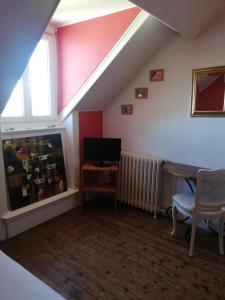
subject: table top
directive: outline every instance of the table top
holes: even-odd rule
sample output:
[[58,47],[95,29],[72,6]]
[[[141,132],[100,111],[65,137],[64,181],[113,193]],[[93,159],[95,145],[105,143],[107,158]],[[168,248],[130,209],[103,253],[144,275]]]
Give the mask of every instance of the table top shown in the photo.
[[168,161],[169,162],[165,162],[164,166],[164,170],[169,173],[175,176],[187,179],[196,179],[196,177],[198,170],[202,169],[206,169],[200,167],[189,165],[177,163],[172,162]]

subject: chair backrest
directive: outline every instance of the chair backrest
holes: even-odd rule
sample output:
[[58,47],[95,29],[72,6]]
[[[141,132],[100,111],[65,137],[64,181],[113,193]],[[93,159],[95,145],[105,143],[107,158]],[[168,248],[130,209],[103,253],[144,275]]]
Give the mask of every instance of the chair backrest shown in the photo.
[[197,174],[196,197],[196,209],[197,207],[217,209],[222,208],[225,204],[225,169],[204,170],[200,169]]

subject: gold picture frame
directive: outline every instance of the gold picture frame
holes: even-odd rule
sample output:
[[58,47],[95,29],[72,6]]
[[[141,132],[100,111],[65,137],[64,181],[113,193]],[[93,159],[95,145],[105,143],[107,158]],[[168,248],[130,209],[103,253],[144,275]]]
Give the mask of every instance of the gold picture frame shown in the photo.
[[221,117],[225,116],[225,96],[224,98],[225,92],[225,66],[219,66],[215,67],[211,67],[192,70],[192,83],[191,106],[191,117]]

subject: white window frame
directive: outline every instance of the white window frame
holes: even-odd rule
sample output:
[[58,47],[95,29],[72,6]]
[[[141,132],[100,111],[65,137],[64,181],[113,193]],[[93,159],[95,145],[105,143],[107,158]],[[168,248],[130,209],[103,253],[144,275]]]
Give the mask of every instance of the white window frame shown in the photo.
[[[45,33],[41,39],[47,39],[49,48],[49,62],[50,84],[50,91],[51,95],[50,99],[51,107],[51,115],[47,116],[32,116],[32,107],[31,100],[25,97],[30,93],[24,92],[24,116],[18,117],[5,117],[1,116],[0,119],[1,123],[14,123],[12,124],[19,123],[35,122],[52,121],[58,121],[57,108],[57,101],[58,97],[57,86],[57,62],[56,41],[55,34],[49,33]],[[28,75],[28,69],[26,68],[22,76],[23,81]],[[25,84],[23,83],[23,87],[25,91],[27,87],[26,84],[27,81],[25,79]]]

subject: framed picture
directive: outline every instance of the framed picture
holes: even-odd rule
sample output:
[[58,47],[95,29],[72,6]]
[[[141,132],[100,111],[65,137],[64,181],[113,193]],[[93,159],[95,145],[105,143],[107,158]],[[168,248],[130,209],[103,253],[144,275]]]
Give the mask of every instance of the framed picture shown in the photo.
[[125,105],[121,105],[121,114],[124,115],[132,115],[133,113],[133,105],[131,104],[123,104]]
[[158,81],[163,81],[164,79],[164,69],[154,69],[156,70],[151,70],[150,73],[150,80],[151,82]]
[[138,99],[146,99],[148,96],[148,88],[144,87],[137,87],[139,88],[135,88],[135,98]]
[[8,188],[8,192],[11,210],[14,210],[45,199],[66,191],[67,190],[66,169],[65,171],[63,148],[61,135],[59,132],[54,134],[35,136],[31,136],[20,138],[2,140],[3,154]]

